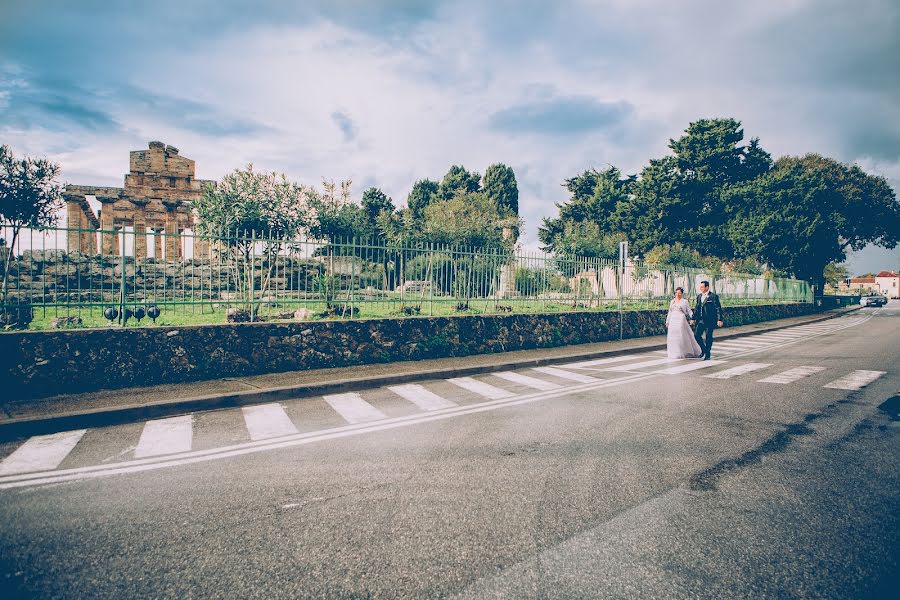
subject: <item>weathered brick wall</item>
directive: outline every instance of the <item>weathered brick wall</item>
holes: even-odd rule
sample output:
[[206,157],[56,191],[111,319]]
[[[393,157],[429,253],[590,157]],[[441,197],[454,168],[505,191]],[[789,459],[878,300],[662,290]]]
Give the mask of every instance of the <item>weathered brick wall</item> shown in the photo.
[[[456,356],[596,342],[619,338],[619,318],[617,312],[573,312],[569,313],[490,316],[468,316],[246,324],[180,327],[151,327],[0,333],[0,371],[6,392],[13,398],[36,397],[93,390],[191,381],[274,372]],[[726,308],[727,324],[733,326],[811,313],[815,308],[810,304],[733,307]],[[625,311],[623,325],[625,338],[664,334],[664,311]]]

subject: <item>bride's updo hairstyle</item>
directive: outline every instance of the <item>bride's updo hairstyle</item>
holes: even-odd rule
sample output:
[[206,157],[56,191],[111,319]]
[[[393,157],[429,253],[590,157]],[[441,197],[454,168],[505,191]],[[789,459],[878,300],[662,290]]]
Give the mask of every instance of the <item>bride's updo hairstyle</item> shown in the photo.
[[676,287],[675,290],[676,292],[680,290],[682,293],[683,295],[684,293],[684,288],[682,287]]

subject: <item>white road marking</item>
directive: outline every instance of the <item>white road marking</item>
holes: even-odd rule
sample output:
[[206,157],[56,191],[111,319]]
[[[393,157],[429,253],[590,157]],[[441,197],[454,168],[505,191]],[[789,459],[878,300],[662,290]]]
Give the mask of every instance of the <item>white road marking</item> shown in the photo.
[[[765,346],[769,345],[769,343],[763,341],[746,339],[740,339],[732,340],[730,339],[721,341],[722,344],[726,344],[734,346],[746,347],[749,348]],[[714,339],[714,345],[720,343]]]
[[564,387],[559,384],[513,372],[507,371],[505,372],[498,372],[490,373],[494,376],[522,385],[535,389],[542,390],[549,390]]
[[601,359],[597,359],[560,365],[561,367],[568,368],[590,368],[602,365],[648,357],[652,355],[648,353],[649,354],[638,354],[624,355]]
[[403,384],[405,385],[389,386],[388,389],[422,409],[427,411],[443,409],[457,406],[457,404],[430,391],[421,385],[413,384]]
[[760,380],[758,381],[764,383],[787,384],[825,370],[825,367],[805,366],[800,366],[789,370]]
[[728,342],[714,342],[714,348],[733,350],[744,350],[749,349],[749,347]]
[[301,433],[285,438],[247,442],[229,446],[189,452],[176,456],[161,456],[128,461],[116,464],[73,468],[51,473],[36,473],[12,475],[0,478],[0,490],[7,489],[97,478],[120,474],[136,473],[164,468],[197,463],[301,445],[401,427],[532,403],[580,392],[629,384],[635,381],[653,378],[653,373],[642,373],[590,384],[577,385],[546,392],[535,392],[507,399],[486,401],[475,405],[462,406],[444,410],[392,418],[379,422],[348,425],[320,431]]
[[388,418],[388,416],[367,402],[357,393],[344,393],[342,394],[328,395],[324,396],[325,401],[349,423],[352,424]]
[[722,379],[728,379],[754,371],[762,369],[771,366],[771,364],[765,363],[746,363],[726,370],[704,376],[705,378]]
[[56,468],[68,455],[85,433],[85,429],[32,437],[0,463],[0,475],[9,475],[30,472],[51,470]]
[[675,359],[661,358],[648,361],[641,362],[604,368],[602,370],[619,372],[628,371],[661,365],[664,364],[680,362],[685,359]]
[[298,431],[281,404],[275,403],[242,407],[243,414],[246,427],[252,440],[258,440],[281,436],[294,434]]
[[822,387],[827,388],[849,390],[858,390],[886,374],[886,372],[878,371],[860,370],[856,370],[843,377],[829,383]]
[[560,378],[585,383],[589,383],[599,381],[599,378],[568,371],[558,368],[546,366],[544,367],[537,367],[532,370]]
[[719,365],[724,364],[728,361],[714,360],[704,360],[694,359],[694,362],[656,371],[656,373],[668,375],[674,375],[697,370]]
[[483,382],[470,377],[455,378],[447,379],[447,381],[462,388],[475,393],[486,398],[495,400],[509,398],[516,395],[509,391]]
[[192,446],[192,415],[181,416],[149,421],[145,424],[138,444],[134,453],[135,458],[139,458],[190,451]]

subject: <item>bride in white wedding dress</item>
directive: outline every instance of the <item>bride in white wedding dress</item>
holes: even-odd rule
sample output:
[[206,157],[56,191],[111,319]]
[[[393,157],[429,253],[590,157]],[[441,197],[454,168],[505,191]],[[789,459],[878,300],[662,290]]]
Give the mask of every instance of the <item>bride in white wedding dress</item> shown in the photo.
[[671,302],[666,319],[667,333],[667,357],[671,359],[697,358],[703,355],[702,350],[694,337],[694,333],[689,325],[689,321],[692,317],[692,312],[688,300],[683,297],[683,288],[679,287],[675,291],[675,296]]

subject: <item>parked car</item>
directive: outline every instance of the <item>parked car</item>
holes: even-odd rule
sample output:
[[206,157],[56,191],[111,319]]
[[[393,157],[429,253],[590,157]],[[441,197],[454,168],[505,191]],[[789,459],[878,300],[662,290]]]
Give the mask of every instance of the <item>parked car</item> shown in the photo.
[[885,296],[877,295],[872,295],[870,296],[865,296],[860,299],[860,305],[864,307],[873,306],[883,306],[887,304],[887,299]]

